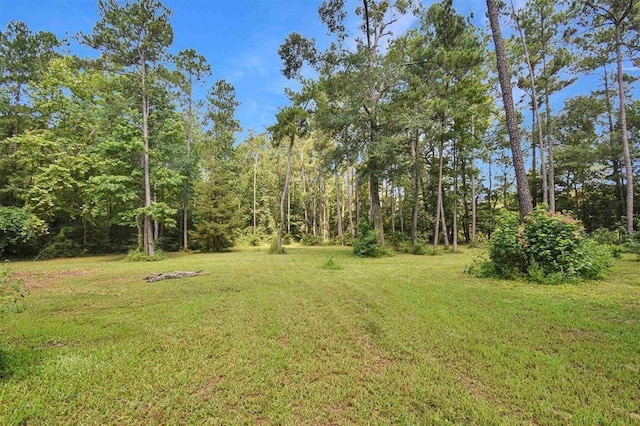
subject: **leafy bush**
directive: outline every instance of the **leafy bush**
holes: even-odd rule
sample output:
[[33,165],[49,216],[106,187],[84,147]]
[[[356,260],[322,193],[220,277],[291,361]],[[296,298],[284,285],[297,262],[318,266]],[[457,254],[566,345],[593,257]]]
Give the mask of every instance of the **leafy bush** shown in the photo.
[[77,257],[87,253],[78,242],[81,238],[79,230],[72,226],[66,226],[61,228],[57,235],[53,237],[40,254],[39,259],[49,259],[61,257]]
[[305,234],[301,237],[300,242],[300,244],[306,246],[317,246],[321,245],[321,240],[319,237],[315,236],[312,234]]
[[489,253],[491,261],[498,276],[506,278],[512,278],[526,272],[529,261],[522,234],[519,221],[519,217],[516,213],[504,211],[498,218],[498,226],[494,232],[490,242]]
[[637,231],[629,238],[626,245],[629,251],[633,253],[638,254],[640,257],[640,231]]
[[616,245],[621,244],[622,240],[620,232],[610,230],[606,228],[598,228],[591,233],[590,237],[599,244]]
[[164,251],[157,249],[152,257],[148,255],[144,252],[139,250],[133,250],[128,253],[124,260],[127,262],[139,262],[156,261],[160,261],[166,259],[167,255]]
[[539,208],[526,217],[523,224],[520,224],[517,214],[505,211],[499,218],[498,225],[491,240],[489,249],[490,265],[477,264],[468,269],[471,273],[482,276],[493,275],[504,278],[528,277],[529,280],[542,283],[553,284],[572,279],[599,279],[612,264],[613,252],[611,246],[600,244],[595,240],[587,238],[579,222],[568,215],[551,213]]
[[0,268],[0,315],[1,315],[7,312],[20,312],[24,310],[23,301],[28,293],[25,289],[23,280],[13,278],[10,270],[7,266],[3,265]]
[[279,249],[278,247],[278,236],[274,235],[272,238],[270,245],[269,254],[285,254],[285,250],[283,245]]
[[20,244],[29,243],[34,243],[36,239],[47,233],[47,227],[45,223],[35,215],[26,209],[15,207],[4,207],[0,206],[0,256],[10,251]]
[[353,246],[354,255],[361,257],[379,257],[387,254],[378,242],[376,232],[372,223],[364,219],[358,224],[356,237]]

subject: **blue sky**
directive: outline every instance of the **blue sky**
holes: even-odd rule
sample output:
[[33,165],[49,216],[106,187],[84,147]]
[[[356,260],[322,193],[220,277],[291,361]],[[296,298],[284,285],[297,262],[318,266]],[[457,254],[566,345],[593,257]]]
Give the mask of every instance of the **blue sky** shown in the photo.
[[[206,57],[214,73],[200,94],[203,95],[212,82],[219,79],[226,79],[235,86],[238,99],[241,103],[237,113],[245,134],[251,129],[259,132],[272,123],[278,107],[285,105],[284,87],[292,85],[280,73],[281,63],[277,53],[278,48],[288,34],[294,31],[316,39],[320,44],[326,39],[325,30],[318,18],[317,9],[322,0],[237,0],[233,1],[179,0],[162,1],[173,13],[171,21],[174,31],[174,43],[170,51],[175,53],[182,49],[193,48]],[[70,36],[79,32],[90,32],[98,18],[97,11],[97,1],[87,0],[0,0],[0,28],[4,28],[9,20],[23,20],[33,32],[43,30],[51,31],[61,37]],[[474,9],[476,25],[484,22],[484,0],[456,1],[460,12],[467,15]],[[80,46],[72,39],[70,48],[72,52],[82,56],[95,56],[96,52]],[[414,18],[404,17],[398,21],[394,31],[401,33],[416,22]],[[349,0],[350,10],[354,7],[354,0]]]

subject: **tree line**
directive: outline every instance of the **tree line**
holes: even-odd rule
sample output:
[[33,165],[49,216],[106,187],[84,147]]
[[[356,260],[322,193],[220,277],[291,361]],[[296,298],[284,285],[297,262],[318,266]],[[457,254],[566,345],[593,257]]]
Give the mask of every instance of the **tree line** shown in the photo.
[[[318,17],[326,27],[329,45],[322,48],[303,34],[290,33],[279,48],[283,74],[297,90],[287,90],[289,104],[279,110],[270,128],[237,141],[241,126],[234,114],[238,104],[233,85],[222,79],[209,84],[205,100],[196,98],[196,86],[207,86],[212,78],[209,62],[193,48],[170,54],[173,37],[170,11],[158,0],[98,1],[99,19],[92,32],[64,40],[47,31],[34,32],[22,22],[10,21],[0,35],[0,248],[2,255],[46,257],[131,250],[153,259],[159,250],[226,250],[240,239],[253,244],[276,240],[278,249],[290,239],[307,244],[351,244],[361,223],[371,222],[379,244],[416,252],[444,243],[456,250],[460,239],[472,244],[491,235],[499,209],[519,209],[528,193],[531,208],[542,203],[552,211],[571,211],[590,232],[601,227],[626,233],[634,232],[634,208],[640,105],[634,97],[634,78],[624,70],[637,62],[640,7],[636,0],[576,1],[529,0],[523,8],[487,0],[491,28],[477,27],[448,0],[427,6],[408,0],[385,1],[361,0],[352,11],[344,0],[326,0],[319,5]],[[96,50],[97,60],[64,53],[63,43],[80,43]],[[516,85],[514,108],[505,115],[509,99],[497,102],[507,83]],[[418,22],[404,34],[393,34],[397,20],[412,15]],[[497,65],[494,52],[502,41],[504,54]],[[501,40],[500,25],[508,27],[510,36]]]

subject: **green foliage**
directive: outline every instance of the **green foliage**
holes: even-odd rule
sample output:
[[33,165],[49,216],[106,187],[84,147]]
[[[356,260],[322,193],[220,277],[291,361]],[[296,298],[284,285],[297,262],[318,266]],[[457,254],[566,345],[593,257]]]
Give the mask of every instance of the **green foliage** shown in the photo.
[[21,312],[24,310],[24,306],[23,302],[28,292],[24,287],[24,283],[23,280],[14,278],[10,270],[5,264],[0,267],[0,315],[9,312]]
[[504,212],[500,218],[489,247],[490,265],[485,262],[476,263],[468,271],[482,277],[493,275],[504,278],[528,277],[529,280],[542,283],[553,284],[575,279],[601,279],[604,273],[612,264],[613,252],[611,246],[601,244],[585,235],[579,222],[566,214],[552,214],[539,207],[526,217],[523,224],[519,223],[516,213]]
[[334,256],[330,256],[327,260],[322,266],[323,269],[332,270],[341,270],[342,266],[337,263]]
[[125,262],[149,262],[165,260],[167,256],[163,250],[157,249],[156,248],[154,256],[150,256],[143,251],[139,250],[131,250],[125,258]]
[[593,231],[590,236],[593,240],[600,244],[616,245],[622,243],[621,233],[618,231],[613,231],[606,228],[601,227]]
[[42,251],[38,257],[38,259],[49,259],[59,257],[77,257],[87,253],[85,248],[84,248],[78,243],[79,239],[77,234],[79,233],[77,229],[71,226],[65,226],[51,240]]
[[275,234],[272,238],[270,243],[269,254],[285,254],[285,251],[284,246],[279,246],[278,243],[278,238]]
[[498,219],[498,224],[490,242],[489,255],[497,275],[506,278],[511,278],[525,272],[528,266],[529,260],[521,233],[519,218],[517,214],[512,212],[504,211]]
[[209,165],[210,169],[206,180],[198,185],[195,198],[196,204],[194,210],[195,229],[189,233],[193,248],[205,251],[226,251],[235,244],[236,233],[241,224],[237,209],[237,202],[231,186],[229,172],[222,169],[217,162]]
[[639,255],[637,256],[640,256],[640,231],[636,231],[629,239],[626,245],[629,251],[630,251]]
[[321,244],[321,240],[319,237],[312,234],[305,234],[301,237],[300,242],[300,244],[306,246],[320,246]]
[[0,256],[10,251],[19,243],[33,243],[39,237],[47,233],[47,227],[45,223],[32,213],[26,209],[15,207],[4,207],[0,206]]
[[363,257],[380,257],[386,254],[385,252],[378,242],[377,238],[377,234],[373,224],[367,220],[362,219],[358,225],[357,229],[356,238],[353,245],[353,251],[356,256]]

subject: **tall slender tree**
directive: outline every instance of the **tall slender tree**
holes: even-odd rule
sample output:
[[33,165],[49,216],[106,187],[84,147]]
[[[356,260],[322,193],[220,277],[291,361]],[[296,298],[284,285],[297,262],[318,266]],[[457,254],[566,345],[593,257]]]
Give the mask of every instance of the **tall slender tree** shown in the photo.
[[619,118],[621,142],[624,159],[626,175],[626,230],[630,235],[634,230],[634,185],[633,164],[631,156],[627,123],[627,103],[623,70],[624,52],[627,40],[638,31],[637,23],[640,12],[640,3],[636,0],[586,0],[580,3],[583,21],[592,31],[592,42],[606,45],[613,54],[615,60],[617,72],[617,87],[619,103]]
[[182,226],[183,230],[182,241],[182,249],[186,251],[188,247],[189,207],[189,201],[190,187],[193,175],[196,168],[192,156],[192,148],[194,136],[196,132],[197,120],[196,114],[197,106],[195,104],[193,92],[194,85],[200,82],[207,76],[211,75],[211,68],[204,57],[196,52],[194,49],[187,49],[179,52],[175,58],[176,68],[180,74],[179,85],[183,94],[183,100],[186,105],[186,143],[185,180],[183,188],[183,209]]
[[521,217],[525,216],[533,210],[532,200],[527,180],[522,153],[521,146],[519,126],[513,101],[513,95],[509,67],[507,60],[500,22],[500,9],[496,0],[486,0],[492,35],[494,41],[499,81],[500,83],[512,154],[512,160],[515,171],[519,205],[519,209]]
[[119,68],[128,73],[138,82],[141,117],[141,130],[144,147],[143,151],[142,166],[144,177],[143,250],[148,256],[154,256],[155,252],[154,245],[153,218],[151,214],[152,196],[150,173],[150,150],[149,114],[152,101],[150,91],[150,79],[154,79],[154,72],[166,58],[168,47],[173,43],[173,32],[169,19],[172,13],[159,0],[146,0],[128,1],[122,4],[114,0],[98,0],[99,20],[93,29],[93,33],[86,35],[82,34],[81,39],[88,45],[100,51],[105,62]]

